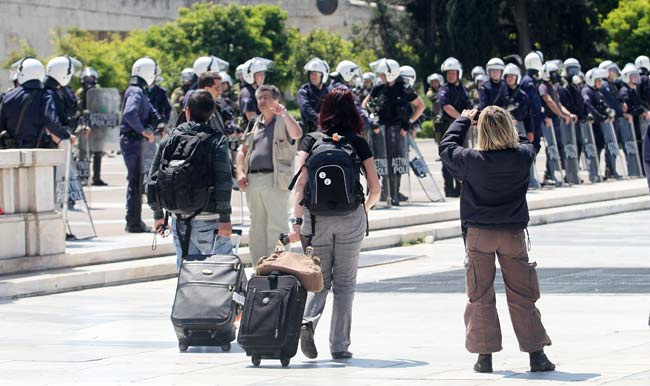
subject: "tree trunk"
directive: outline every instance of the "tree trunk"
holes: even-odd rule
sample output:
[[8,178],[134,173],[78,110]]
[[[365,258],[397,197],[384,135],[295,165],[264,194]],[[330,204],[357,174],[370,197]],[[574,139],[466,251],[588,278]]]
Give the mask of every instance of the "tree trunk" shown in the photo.
[[517,31],[519,54],[523,59],[531,50],[531,44],[528,13],[527,4],[527,0],[515,0],[512,9],[514,19]]

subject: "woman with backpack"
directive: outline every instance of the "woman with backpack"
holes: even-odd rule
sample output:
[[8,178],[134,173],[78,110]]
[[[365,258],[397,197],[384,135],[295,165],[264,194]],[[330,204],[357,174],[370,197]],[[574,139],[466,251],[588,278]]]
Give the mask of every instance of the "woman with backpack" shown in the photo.
[[[306,238],[314,249],[314,255],[320,257],[325,289],[317,293],[309,293],[300,336],[302,352],[309,358],[317,358],[317,352],[314,342],[314,331],[324,309],[328,292],[333,287],[334,300],[330,334],[330,351],[333,359],[351,359],[353,354],[349,352],[352,308],[361,243],[367,231],[367,211],[379,200],[380,186],[372,153],[368,144],[362,136],[363,122],[356,108],[352,92],[344,88],[335,88],[326,95],[319,116],[320,131],[308,134],[303,140],[298,152],[298,164],[302,165],[295,186],[295,198],[294,217],[290,219],[293,225],[288,238],[293,242]],[[368,197],[364,196],[359,177],[360,171],[365,174],[369,191]]]

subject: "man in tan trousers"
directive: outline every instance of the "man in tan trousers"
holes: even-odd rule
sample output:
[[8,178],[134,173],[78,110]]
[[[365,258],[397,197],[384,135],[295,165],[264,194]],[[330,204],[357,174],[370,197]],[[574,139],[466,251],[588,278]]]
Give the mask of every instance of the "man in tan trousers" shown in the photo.
[[280,233],[288,234],[289,228],[288,223],[289,185],[294,174],[294,166],[298,142],[302,135],[302,131],[298,123],[287,112],[284,106],[278,103],[280,92],[275,86],[262,85],[257,88],[255,94],[261,114],[255,119],[254,123],[246,133],[244,143],[237,155],[237,181],[240,189],[245,192],[251,219],[249,242],[252,261],[255,265],[259,259],[272,253]]

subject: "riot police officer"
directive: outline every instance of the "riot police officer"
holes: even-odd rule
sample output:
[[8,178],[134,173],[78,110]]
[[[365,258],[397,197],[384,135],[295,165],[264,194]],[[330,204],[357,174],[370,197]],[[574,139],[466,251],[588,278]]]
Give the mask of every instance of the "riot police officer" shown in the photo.
[[[441,110],[438,98],[438,95],[440,88],[444,83],[444,81],[441,75],[437,73],[433,73],[427,77],[427,81],[429,88],[426,93],[426,96],[430,101],[432,105],[431,110],[431,114],[432,122],[435,129],[436,124],[437,125],[441,118]],[[441,137],[436,130],[434,131],[434,137],[437,143],[440,143]]]
[[[444,135],[451,123],[458,117],[463,110],[471,108],[471,103],[466,88],[461,84],[462,74],[462,65],[455,57],[449,57],[441,64],[441,71],[446,78],[446,82],[440,89],[438,93],[438,98],[442,113],[442,117],[440,121],[440,125],[435,128],[443,135]],[[446,197],[459,197],[461,189],[460,181],[455,179],[451,173],[443,164],[442,168],[442,172],[444,180],[444,189]]]
[[73,59],[68,56],[58,56],[49,61],[46,67],[46,75],[44,83],[45,92],[52,98],[56,107],[56,112],[62,125],[69,127],[72,132],[76,126],[76,112],[77,114],[76,98],[69,88],[69,84],[74,72],[74,64]]
[[416,72],[414,68],[410,66],[406,65],[400,67],[400,76],[401,76],[403,80],[405,85],[415,88]]
[[367,72],[362,74],[362,85],[361,90],[358,96],[356,97],[362,100],[366,98],[370,93],[370,92],[375,85],[376,79],[376,77],[374,73],[370,72]]
[[184,107],[184,99],[185,95],[190,89],[195,82],[195,76],[192,68],[185,68],[181,71],[180,82],[181,80],[181,85],[175,89],[173,91],[171,95],[171,104],[176,116],[179,116]]
[[146,140],[151,144],[154,140],[154,129],[157,125],[157,114],[145,94],[145,89],[153,84],[158,73],[158,68],[156,63],[152,58],[144,57],[139,59],[133,64],[131,74],[132,78],[124,94],[122,106],[122,117],[120,125],[120,147],[128,173],[127,175],[128,183],[126,198],[126,231],[130,233],[136,233],[151,232],[150,228],[145,225],[141,218],[142,202],[142,183],[143,173],[149,172],[142,170],[142,141]]
[[[571,113],[577,117],[577,121],[581,122],[587,119],[586,111],[581,91],[582,87],[581,66],[578,60],[574,58],[568,58],[563,63],[563,81],[561,85],[558,89],[561,104]],[[576,127],[576,143],[579,157],[582,151],[582,138],[581,131]]]
[[522,91],[519,85],[519,81],[521,77],[521,71],[517,65],[510,63],[504,67],[503,78],[507,87],[505,96],[506,108],[510,113],[516,126],[522,125],[528,139],[531,143],[534,138],[532,118],[529,99],[526,93]]
[[[417,95],[411,87],[406,87],[400,75],[400,66],[395,60],[383,58],[370,65],[381,80],[381,84],[373,88],[369,96],[362,103],[366,107],[371,99],[382,100],[377,106],[378,124],[383,128],[385,136],[388,180],[391,186],[386,185],[386,178],[382,178],[382,196],[386,201],[390,192],[391,204],[397,206],[403,201],[409,200],[406,196],[400,193],[401,175],[408,173],[407,143],[404,139],[424,110],[424,103]],[[408,109],[411,104],[413,109]]]
[[[618,101],[618,91],[622,84],[620,77],[620,69],[617,64],[610,60],[605,60],[599,64],[598,68],[607,72],[607,77],[602,82],[600,90],[608,107],[614,111],[614,116],[613,125],[616,132],[616,136],[619,143],[621,138],[620,133],[619,119],[624,117],[624,113],[628,107]],[[605,178],[609,178],[612,170],[613,170],[613,166],[607,157]]]
[[172,108],[168,98],[166,89],[159,84],[164,80],[161,75],[157,75],[153,85],[147,88],[147,95],[152,105],[156,110],[159,114],[164,124],[168,124]]
[[[82,112],[88,111],[87,94],[90,89],[100,87],[97,81],[99,76],[97,71],[91,67],[85,67],[81,74],[82,87],[77,90],[77,98],[79,103],[79,107]],[[105,186],[109,185],[101,179],[101,171],[102,159],[104,155],[104,151],[92,151],[92,158],[93,169],[92,184],[94,186]],[[90,146],[89,140],[85,137],[84,141],[80,141],[80,157],[83,159],[87,159],[86,148]]]
[[488,80],[488,78],[484,68],[481,66],[475,66],[471,72],[471,81],[467,81],[466,88],[469,96],[473,106],[477,109],[480,103],[479,98],[479,94],[478,90],[483,83]]
[[638,87],[638,92],[640,96],[645,108],[650,110],[650,58],[644,55],[640,55],[635,60],[635,66],[638,71],[640,75],[640,79]]
[[638,154],[642,154],[642,146],[643,140],[641,130],[641,118],[650,119],[650,113],[644,106],[638,91],[640,82],[640,74],[633,63],[627,63],[624,67],[621,73],[621,78],[623,82],[618,94],[619,102],[627,106],[627,112],[624,114],[626,119],[632,123],[638,149]]
[[520,87],[528,96],[530,104],[532,122],[533,126],[533,133],[534,135],[533,144],[537,154],[541,148],[542,126],[544,118],[544,114],[542,108],[542,101],[538,89],[538,82],[539,72],[543,66],[541,53],[533,51],[526,56],[524,61],[526,72],[520,82]]
[[70,129],[62,124],[57,113],[57,109],[52,95],[45,92],[41,81],[45,76],[45,69],[42,63],[36,59],[27,57],[18,62],[17,69],[17,77],[19,86],[7,93],[0,108],[0,148],[37,148],[45,146],[47,141],[51,141],[56,145],[60,140],[71,138]]
[[264,84],[266,73],[270,68],[272,62],[267,59],[255,57],[245,62],[241,69],[241,75],[244,85],[239,94],[239,107],[242,120],[242,126],[245,127],[261,113],[258,107],[257,101],[255,96],[255,92],[258,87]]
[[498,58],[491,58],[486,65],[486,70],[488,74],[488,81],[483,83],[478,89],[479,101],[479,110],[481,110],[487,106],[494,105],[505,108],[506,106],[506,100],[505,96],[507,92],[507,88],[504,81],[502,80],[502,76],[505,65],[502,59]]
[[320,110],[322,101],[329,91],[329,87],[326,86],[329,74],[329,66],[326,62],[319,58],[315,57],[305,64],[304,69],[308,76],[309,82],[302,85],[299,89],[297,95],[297,103],[299,107],[301,116],[301,124],[303,132],[303,137],[309,133],[317,130]]

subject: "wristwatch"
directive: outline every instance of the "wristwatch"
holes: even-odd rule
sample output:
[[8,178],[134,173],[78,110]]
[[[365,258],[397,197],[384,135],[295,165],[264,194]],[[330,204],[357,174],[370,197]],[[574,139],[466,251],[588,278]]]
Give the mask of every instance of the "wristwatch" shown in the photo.
[[303,223],[303,218],[299,218],[291,217],[289,219],[289,223],[293,225],[302,225]]

